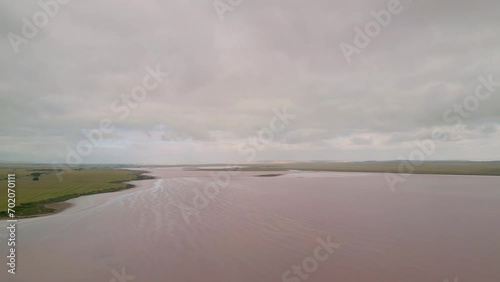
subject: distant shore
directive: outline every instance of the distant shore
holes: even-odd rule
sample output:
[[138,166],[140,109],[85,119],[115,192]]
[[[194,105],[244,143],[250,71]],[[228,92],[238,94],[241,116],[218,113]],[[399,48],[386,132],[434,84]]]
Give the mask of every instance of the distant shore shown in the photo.
[[226,168],[221,168],[220,164],[212,168],[204,164],[202,169],[195,166],[188,166],[195,170],[199,170],[222,171],[226,170],[233,171],[265,171],[274,172],[294,170],[305,171],[322,171],[345,172],[356,172],[416,174],[461,175],[500,176],[500,161],[487,161],[483,162],[465,161],[426,161],[419,165],[406,161],[379,161],[357,162],[322,162],[299,162],[269,163],[228,165]]

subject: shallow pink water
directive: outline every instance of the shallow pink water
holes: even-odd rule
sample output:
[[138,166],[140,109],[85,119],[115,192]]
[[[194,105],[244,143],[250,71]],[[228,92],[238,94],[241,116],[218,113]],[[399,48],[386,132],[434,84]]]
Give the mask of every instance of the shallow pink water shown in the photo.
[[[413,175],[393,193],[382,175],[353,173],[291,173],[278,177],[255,177],[259,172],[243,172],[230,178],[227,187],[224,182],[216,183],[206,171],[183,171],[177,168],[157,168],[151,172],[160,179],[136,182],[140,187],[122,192],[96,195],[72,200],[75,206],[59,214],[46,217],[22,220],[18,228],[18,268],[15,276],[6,273],[5,263],[0,268],[0,281],[45,282],[79,281],[125,282],[188,281],[247,282],[283,281],[282,274],[294,265],[302,266],[305,259],[311,263],[316,249],[322,245],[317,240],[327,240],[329,233],[333,242],[341,245],[323,261],[318,261],[309,268],[310,273],[301,268],[308,281],[383,282],[441,282],[458,277],[458,282],[500,282],[500,177]],[[196,197],[196,190],[202,192],[208,182],[221,189],[212,199]],[[287,277],[288,281],[306,281],[305,276],[291,273]],[[7,247],[2,239],[0,255],[5,259]],[[131,276],[119,279],[121,271]]]

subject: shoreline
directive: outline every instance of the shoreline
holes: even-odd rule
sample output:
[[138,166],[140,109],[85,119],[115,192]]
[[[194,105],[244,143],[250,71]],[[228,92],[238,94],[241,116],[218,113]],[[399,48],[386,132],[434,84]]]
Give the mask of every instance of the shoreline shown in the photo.
[[[53,203],[44,205],[44,208],[50,209],[54,211],[51,212],[38,214],[28,215],[30,216],[17,217],[15,218],[22,219],[33,218],[42,217],[50,215],[54,215],[60,213],[69,208],[74,206],[74,204],[70,203],[66,201]],[[71,198],[74,199],[76,198]]]
[[347,162],[343,163],[327,162],[314,162],[306,163],[302,162],[288,163],[246,164],[243,168],[241,164],[233,165],[228,165],[224,168],[216,167],[203,167],[191,166],[184,168],[195,171],[258,171],[271,173],[275,173],[291,171],[328,172],[371,173],[404,174],[433,175],[481,176],[500,176],[500,162],[496,161],[482,162],[454,161],[429,161],[419,165],[414,165],[408,162],[388,161],[379,161],[375,162]]
[[[374,170],[375,171],[365,170],[342,170],[308,169],[245,169],[247,170],[239,169],[192,169],[189,171],[206,171],[210,172],[231,171],[257,172],[283,172],[284,174],[288,172],[327,172],[350,173],[361,173],[384,174],[389,174],[412,175],[427,175],[450,176],[479,176],[500,177],[500,173],[493,173],[489,174],[485,173],[470,173],[438,172],[414,172],[412,173],[406,172]],[[265,177],[269,175],[260,175],[260,177]],[[272,175],[275,176],[280,176],[278,175]]]
[[[495,165],[487,167],[480,168],[472,166],[467,167],[463,166],[439,166],[427,164],[416,168],[414,172],[410,173],[402,173],[397,170],[393,163],[384,163],[366,164],[357,166],[341,164],[324,164],[316,163],[312,164],[297,163],[293,164],[283,164],[251,165],[243,167],[239,167],[229,166],[228,168],[210,167],[199,168],[195,166],[187,167],[180,166],[183,170],[194,171],[231,171],[262,172],[255,177],[274,177],[289,173],[293,171],[300,172],[324,172],[357,173],[390,174],[419,175],[454,176],[469,176],[500,177],[500,166]],[[26,202],[19,205],[16,210],[20,207],[33,209],[33,213],[27,212],[28,214],[15,217],[20,219],[40,217],[59,213],[73,206],[74,205],[66,201],[84,196],[116,192],[135,188],[138,186],[128,182],[152,179],[157,178],[149,174],[152,172],[143,168],[130,167],[128,168],[119,168],[119,170],[125,170],[135,172],[135,179],[114,182],[123,186],[115,188],[107,188],[100,190],[83,193],[78,193],[68,194],[33,202]],[[6,211],[0,211],[0,220],[5,220],[9,219]]]
[[[137,172],[136,179],[120,181],[119,184],[124,184],[124,187],[115,188],[111,188],[100,190],[90,192],[81,194],[69,194],[61,196],[55,198],[51,198],[39,201],[22,203],[18,207],[22,205],[27,206],[32,206],[36,207],[42,211],[42,212],[25,215],[17,216],[14,218],[21,219],[34,218],[57,214],[62,212],[71,207],[75,205],[67,201],[74,199],[85,196],[89,196],[99,194],[112,193],[135,188],[138,186],[127,182],[136,181],[147,180],[152,179],[156,179],[156,177],[147,174],[151,172],[145,170],[127,169],[122,169]],[[0,211],[0,220],[7,220],[10,218],[8,216],[4,216],[3,213],[8,213],[5,211]]]

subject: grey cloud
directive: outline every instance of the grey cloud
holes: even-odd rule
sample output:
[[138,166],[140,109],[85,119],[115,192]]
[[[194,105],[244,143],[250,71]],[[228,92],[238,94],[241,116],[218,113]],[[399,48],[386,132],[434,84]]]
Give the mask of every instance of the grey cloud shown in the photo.
[[[101,1],[71,1],[27,44],[21,45],[19,54],[14,53],[6,35],[10,32],[21,33],[22,17],[30,18],[39,8],[36,2],[0,1],[0,117],[3,123],[0,129],[0,160],[54,161],[63,159],[66,145],[74,146],[84,138],[80,130],[96,128],[103,118],[111,118],[117,131],[105,136],[105,146],[99,147],[85,160],[91,162],[194,162],[225,161],[241,158],[237,151],[238,145],[268,125],[275,109],[287,105],[297,117],[266,149],[258,154],[257,159],[395,159],[408,149],[407,144],[419,138],[428,138],[433,128],[449,128],[451,138],[435,158],[461,158],[464,150],[469,158],[500,158],[500,149],[495,142],[500,124],[500,88],[462,123],[466,131],[457,131],[442,116],[447,110],[474,93],[479,76],[491,74],[500,82],[500,42],[498,35],[500,4],[496,1],[401,1],[406,8],[348,65],[339,47],[341,41],[352,42],[356,25],[361,27],[371,18],[370,11],[385,8],[388,1],[301,1],[245,1],[220,20],[210,1],[129,1],[105,0]],[[109,108],[112,102],[142,82],[146,67],[158,65],[171,72],[170,77],[123,120]],[[167,127],[175,143],[162,140],[160,126]],[[481,149],[473,150],[474,144],[481,145]]]

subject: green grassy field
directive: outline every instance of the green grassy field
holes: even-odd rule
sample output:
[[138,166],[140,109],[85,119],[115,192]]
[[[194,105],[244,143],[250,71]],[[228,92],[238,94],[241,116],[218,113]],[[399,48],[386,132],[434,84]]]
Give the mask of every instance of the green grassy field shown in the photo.
[[[61,182],[56,175],[57,171],[48,166],[24,165],[9,166],[4,165],[0,167],[0,199],[0,217],[6,217],[7,203],[7,174],[16,174],[16,215],[20,217],[52,212],[55,210],[45,207],[45,205],[60,202],[80,196],[106,192],[111,192],[130,188],[133,186],[123,183],[131,180],[148,179],[149,177],[141,175],[144,172],[119,169],[112,167],[83,167],[76,170],[66,171],[62,176]],[[33,180],[34,177],[38,177],[38,181]]]
[[[401,166],[402,162],[398,161],[378,161],[374,162],[305,162],[283,163],[272,163],[250,164],[252,165],[243,164],[244,168],[237,168],[231,170],[252,171],[284,171],[291,170],[314,171],[360,172],[389,173],[406,173],[410,172],[409,167]],[[427,161],[422,164],[411,166],[411,173],[418,174],[439,174],[462,175],[485,175],[500,176],[500,161],[481,162],[463,161]],[[208,170],[221,171],[226,169],[199,169],[202,170]],[[195,166],[193,170],[198,170]]]

